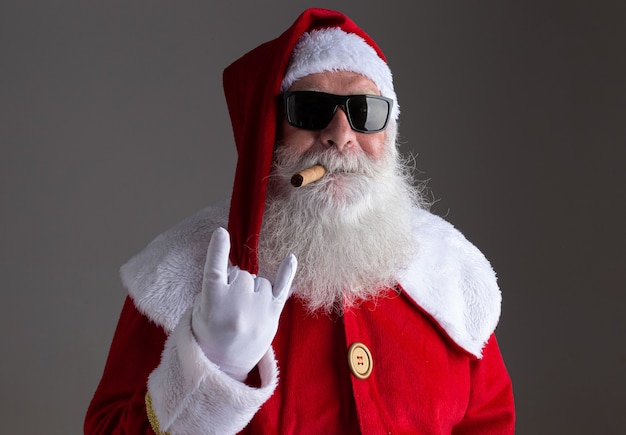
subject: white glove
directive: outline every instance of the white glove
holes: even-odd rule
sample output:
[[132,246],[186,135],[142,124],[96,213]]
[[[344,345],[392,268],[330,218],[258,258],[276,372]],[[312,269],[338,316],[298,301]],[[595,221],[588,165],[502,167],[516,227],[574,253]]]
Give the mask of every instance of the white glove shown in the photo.
[[209,360],[217,365],[232,378],[243,381],[268,350],[276,333],[281,312],[288,297],[297,266],[297,260],[293,254],[286,257],[279,267],[273,288],[268,280],[254,275],[235,266],[229,266],[230,238],[229,234],[224,228],[218,228],[213,234],[208,248],[201,294],[196,301],[192,315],[192,329],[198,343]]

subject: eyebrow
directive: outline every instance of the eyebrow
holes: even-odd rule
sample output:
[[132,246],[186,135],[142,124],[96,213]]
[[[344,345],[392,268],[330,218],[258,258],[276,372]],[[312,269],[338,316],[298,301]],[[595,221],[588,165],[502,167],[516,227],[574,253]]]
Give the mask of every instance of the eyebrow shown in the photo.
[[289,91],[308,91],[325,93],[337,95],[373,95],[382,96],[381,92],[370,88],[359,88],[355,91],[347,93],[337,94],[333,93],[316,86],[309,86],[301,88],[290,88]]

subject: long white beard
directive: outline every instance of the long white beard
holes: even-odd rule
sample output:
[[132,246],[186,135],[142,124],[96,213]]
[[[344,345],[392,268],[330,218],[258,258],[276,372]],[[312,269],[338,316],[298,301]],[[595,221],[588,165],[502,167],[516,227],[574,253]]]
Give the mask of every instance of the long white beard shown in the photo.
[[[330,147],[327,151],[297,155],[287,146],[278,146],[268,186],[268,192],[258,248],[260,274],[273,278],[281,261],[291,252],[298,258],[298,268],[292,288],[293,294],[299,297],[311,311],[321,309],[327,312],[339,312],[360,302],[378,296],[382,290],[396,285],[397,271],[405,266],[412,250],[417,248],[411,236],[411,208],[423,205],[419,189],[414,187],[408,166],[401,162],[395,150],[391,150],[379,161],[373,161],[367,156],[345,156]],[[318,163],[327,168],[327,175],[317,182],[297,189],[290,185],[290,178],[295,172]]]

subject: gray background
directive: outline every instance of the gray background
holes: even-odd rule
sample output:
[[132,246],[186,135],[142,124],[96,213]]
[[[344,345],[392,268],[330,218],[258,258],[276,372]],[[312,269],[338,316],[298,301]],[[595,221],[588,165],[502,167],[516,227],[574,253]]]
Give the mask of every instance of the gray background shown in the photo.
[[[317,2],[347,13],[379,42],[392,67],[402,110],[403,151],[417,153],[417,164],[437,200],[432,211],[449,219],[486,253],[497,271],[504,298],[502,319],[497,331],[516,391],[519,434],[621,434],[626,423],[626,324],[623,319],[625,250],[623,157],[626,134],[625,66],[626,3],[619,1],[351,1]],[[81,434],[84,413],[102,371],[124,295],[118,279],[118,267],[161,231],[230,190],[235,158],[221,84],[222,69],[246,51],[284,31],[309,2],[288,1],[193,2],[84,2],[4,0],[0,4],[0,167],[1,221],[0,264],[2,276],[0,386],[0,431],[17,434]]]

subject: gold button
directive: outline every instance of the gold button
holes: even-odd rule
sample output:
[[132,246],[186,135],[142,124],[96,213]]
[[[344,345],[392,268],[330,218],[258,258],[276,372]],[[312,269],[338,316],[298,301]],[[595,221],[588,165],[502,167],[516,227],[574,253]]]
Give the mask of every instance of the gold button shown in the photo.
[[371,354],[368,348],[363,343],[355,342],[350,347],[348,351],[348,358],[351,371],[358,379],[365,379],[369,377],[372,371],[373,362]]

